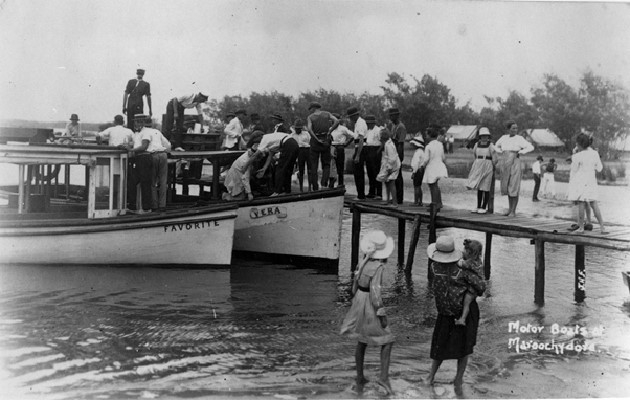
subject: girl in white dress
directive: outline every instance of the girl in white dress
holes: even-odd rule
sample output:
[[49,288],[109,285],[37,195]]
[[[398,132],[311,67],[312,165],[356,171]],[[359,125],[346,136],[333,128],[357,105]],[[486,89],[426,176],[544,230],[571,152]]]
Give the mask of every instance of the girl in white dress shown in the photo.
[[437,210],[441,209],[443,205],[442,203],[441,192],[438,183],[439,179],[448,177],[448,174],[445,162],[444,146],[442,144],[437,138],[441,131],[441,127],[434,125],[428,129],[428,134],[430,142],[426,147],[423,161],[423,165],[425,168],[425,173],[423,179],[423,183],[428,183],[431,195],[431,202]]
[[584,214],[586,204],[590,205],[600,225],[601,234],[607,234],[598,204],[599,194],[595,172],[601,172],[603,167],[598,153],[589,147],[590,143],[590,138],[584,134],[580,134],[577,138],[578,151],[571,157],[571,167],[568,191],[568,200],[573,201],[578,205],[577,226],[575,233],[584,233]]

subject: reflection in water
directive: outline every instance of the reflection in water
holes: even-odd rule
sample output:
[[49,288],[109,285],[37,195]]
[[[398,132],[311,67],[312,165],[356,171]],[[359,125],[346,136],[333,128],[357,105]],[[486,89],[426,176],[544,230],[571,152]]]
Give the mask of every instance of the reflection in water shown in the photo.
[[[236,260],[231,268],[219,269],[22,266],[0,266],[0,379],[5,397],[18,398],[29,393],[54,398],[216,397],[281,396],[312,398],[353,398],[354,343],[338,334],[339,326],[351,302],[349,252],[351,218],[347,214],[343,226],[344,247],[338,273],[256,261]],[[626,254],[587,249],[587,301],[583,304],[573,304],[573,248],[547,244],[546,306],[533,305],[533,248],[526,239],[493,238],[492,279],[483,298],[479,300],[481,319],[478,343],[465,376],[465,397],[564,397],[570,387],[572,396],[623,396],[630,388],[623,377],[628,373],[630,309],[627,288],[619,281],[620,271],[628,266]],[[410,276],[399,270],[391,258],[386,268],[384,296],[391,324],[397,338],[392,355],[391,380],[399,398],[456,397],[448,383],[455,371],[455,362],[445,362],[438,375],[435,388],[422,387],[420,380],[428,371],[431,334],[436,315],[434,300],[428,289],[426,252],[421,244]],[[517,334],[509,331],[510,321],[544,328],[540,333],[519,333],[520,339],[561,344],[594,342],[596,352],[560,354],[509,349],[509,340]],[[398,225],[390,219],[371,215],[363,220],[363,230],[378,226],[395,235]],[[369,348],[366,360],[368,379],[378,375],[378,350]],[[551,334],[551,325],[586,327],[586,335]],[[466,237],[483,241],[483,234],[445,228],[460,244]],[[383,395],[372,382],[365,388],[367,398]],[[602,372],[590,382],[582,378],[584,370]],[[593,335],[592,328],[604,326],[603,335]],[[427,244],[425,229],[419,243]]]

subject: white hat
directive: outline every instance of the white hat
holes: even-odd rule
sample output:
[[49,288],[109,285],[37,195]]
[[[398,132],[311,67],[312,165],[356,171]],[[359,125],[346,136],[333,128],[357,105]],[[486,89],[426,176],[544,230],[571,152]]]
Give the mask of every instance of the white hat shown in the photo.
[[370,254],[371,252],[370,258],[375,259],[385,259],[389,257],[392,252],[394,247],[394,243],[392,238],[387,236],[382,230],[375,230],[366,233],[361,239],[360,244],[360,249],[365,253]]
[[437,262],[446,263],[451,263],[457,261],[462,258],[462,254],[460,250],[455,249],[454,241],[452,237],[448,236],[441,236],[437,238],[436,242],[429,245],[427,251],[428,258]]
[[481,129],[480,127],[479,134],[480,136],[483,135],[491,136],[491,134],[488,129],[489,128],[483,127]]

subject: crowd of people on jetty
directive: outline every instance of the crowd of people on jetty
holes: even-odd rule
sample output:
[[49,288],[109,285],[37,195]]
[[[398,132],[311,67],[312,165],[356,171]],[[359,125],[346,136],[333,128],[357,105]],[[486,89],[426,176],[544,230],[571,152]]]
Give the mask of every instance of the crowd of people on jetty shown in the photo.
[[[222,150],[246,150],[224,173],[224,200],[250,200],[259,195],[274,196],[291,192],[292,178],[297,180],[300,192],[343,186],[346,163],[346,151],[352,151],[352,167],[357,199],[381,201],[383,205],[396,207],[404,202],[403,177],[401,169],[405,155],[404,148],[407,141],[413,146],[414,152],[411,160],[414,206],[424,206],[422,184],[428,184],[432,206],[439,211],[443,206],[439,180],[447,177],[446,154],[453,152],[454,140],[439,124],[430,124],[425,131],[410,136],[402,120],[399,108],[393,107],[387,110],[388,121],[378,121],[374,115],[362,113],[358,107],[351,107],[339,113],[325,111],[319,102],[310,102],[308,109],[309,114],[290,123],[279,113],[270,114],[271,129],[264,129],[261,115],[241,109],[226,114],[221,145]],[[184,116],[186,109],[196,108],[199,127],[203,124],[203,105],[209,97],[199,93],[173,98],[167,103],[161,132],[152,127],[152,108],[150,84],[143,79],[145,71],[138,68],[136,78],[128,81],[124,94],[122,112],[128,117],[125,129],[123,115],[115,115],[114,126],[96,134],[98,141],[108,140],[109,145],[126,147],[130,152],[128,209],[141,213],[162,210],[166,207],[167,153],[183,151],[182,138],[187,129]],[[472,152],[474,159],[466,184],[466,188],[477,191],[477,203],[471,213],[487,214],[491,187],[497,169],[501,178],[500,193],[509,197],[506,216],[515,217],[523,172],[520,156],[534,151],[534,146],[518,133],[518,125],[513,121],[506,121],[506,132],[493,144],[491,132],[485,127],[479,128]],[[580,133],[572,159],[568,198],[578,206],[577,222],[568,229],[577,233],[592,229],[591,210],[599,222],[602,234],[606,231],[598,204],[598,193],[595,172],[602,170],[602,163],[592,145],[592,137]],[[531,165],[535,183],[532,201],[539,201],[538,195],[555,194],[554,173],[557,167],[553,158],[543,165],[542,155]],[[62,141],[80,138],[81,134],[76,113],[72,115]],[[143,114],[145,96],[149,109],[149,114]]]

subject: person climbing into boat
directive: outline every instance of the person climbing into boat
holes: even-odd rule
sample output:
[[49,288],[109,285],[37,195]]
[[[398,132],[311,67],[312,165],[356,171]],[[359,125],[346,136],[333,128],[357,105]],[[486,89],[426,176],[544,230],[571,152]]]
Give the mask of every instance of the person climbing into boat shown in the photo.
[[182,135],[184,132],[184,121],[185,117],[184,113],[186,108],[196,108],[197,112],[198,123],[203,124],[203,113],[202,104],[208,100],[208,96],[200,92],[186,96],[177,97],[173,98],[167,103],[162,132],[167,139],[171,140],[174,151],[185,151],[182,147]]
[[296,140],[286,133],[280,132],[275,132],[264,135],[256,152],[258,157],[258,153],[268,156],[265,163],[261,169],[257,171],[256,176],[261,179],[269,167],[275,154],[280,153],[275,173],[275,184],[274,191],[270,196],[274,196],[285,193],[291,193],[291,178],[299,150],[299,146]]
[[339,333],[357,340],[357,344],[355,352],[356,372],[356,389],[359,394],[363,393],[364,386],[369,382],[364,376],[364,365],[365,353],[368,345],[380,346],[380,377],[376,382],[390,395],[394,394],[389,381],[389,371],[392,347],[395,339],[388,322],[386,310],[382,298],[382,289],[383,271],[394,247],[393,239],[385,234],[382,230],[374,230],[366,233],[361,239],[360,248],[364,255],[353,280],[352,289],[353,298],[351,306],[345,317]]
[[253,158],[263,137],[263,132],[259,131],[255,131],[250,138],[247,144],[247,151],[234,161],[231,166],[226,175],[224,184],[227,190],[222,196],[223,200],[231,201],[236,200],[253,200],[254,198],[250,184],[250,180]]

